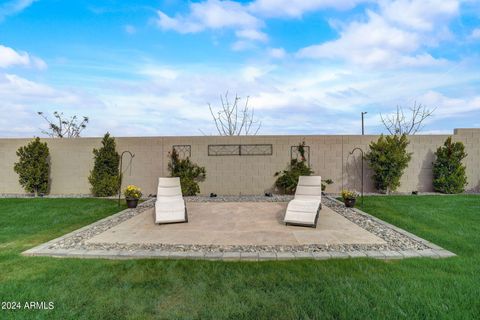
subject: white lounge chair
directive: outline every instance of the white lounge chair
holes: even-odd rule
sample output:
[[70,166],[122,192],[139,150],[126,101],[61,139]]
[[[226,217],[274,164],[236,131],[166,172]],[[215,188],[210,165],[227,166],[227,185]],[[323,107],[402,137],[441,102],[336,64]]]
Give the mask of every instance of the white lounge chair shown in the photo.
[[289,202],[284,220],[285,224],[286,224],[316,227],[317,222],[320,209],[321,209],[321,176],[300,176],[297,186],[294,199]]
[[185,202],[182,196],[180,182],[180,178],[176,177],[171,178],[159,178],[159,181],[157,195],[157,199],[155,203],[155,223],[160,224],[184,222],[188,222],[187,212]]

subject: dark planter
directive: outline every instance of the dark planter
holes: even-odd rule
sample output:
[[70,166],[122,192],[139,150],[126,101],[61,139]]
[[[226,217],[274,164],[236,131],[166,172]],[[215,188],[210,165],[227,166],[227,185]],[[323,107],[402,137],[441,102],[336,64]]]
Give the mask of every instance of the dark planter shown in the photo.
[[344,199],[345,206],[351,208],[355,206],[356,200],[355,198],[351,199]]
[[126,199],[127,207],[130,208],[136,208],[138,204],[139,200],[140,199]]

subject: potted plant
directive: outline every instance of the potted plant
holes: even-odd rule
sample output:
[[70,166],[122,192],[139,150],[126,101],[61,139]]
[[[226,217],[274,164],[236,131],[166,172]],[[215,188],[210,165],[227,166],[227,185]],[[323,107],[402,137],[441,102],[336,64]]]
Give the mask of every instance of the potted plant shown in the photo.
[[124,192],[125,197],[128,208],[136,208],[138,204],[138,202],[142,195],[141,189],[138,187],[134,185],[131,185],[127,186]]
[[355,191],[346,190],[342,190],[342,192],[341,194],[344,201],[345,206],[350,208],[355,206],[356,199],[358,195]]

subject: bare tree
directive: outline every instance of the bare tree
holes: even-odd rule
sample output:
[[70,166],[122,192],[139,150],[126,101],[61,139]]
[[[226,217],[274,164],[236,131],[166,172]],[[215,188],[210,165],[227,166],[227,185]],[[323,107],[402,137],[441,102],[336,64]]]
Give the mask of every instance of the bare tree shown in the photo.
[[397,106],[395,113],[388,115],[384,116],[380,113],[381,120],[383,124],[390,134],[395,135],[400,135],[404,134],[409,135],[413,135],[423,128],[423,123],[427,118],[431,117],[436,108],[430,109],[423,105],[415,102],[412,108],[408,108],[412,114],[406,115],[403,107]]
[[42,133],[47,135],[53,138],[76,138],[80,137],[81,132],[86,128],[89,121],[89,118],[85,116],[82,117],[82,120],[78,119],[76,115],[69,118],[63,115],[63,113],[55,111],[53,114],[54,120],[50,120],[43,112],[37,112],[37,114],[45,120],[48,124],[48,130],[42,130]]
[[220,96],[222,106],[221,109],[215,112],[210,104],[208,104],[210,112],[212,116],[219,135],[227,136],[244,135],[256,135],[261,127],[261,122],[255,119],[254,107],[250,109],[248,105],[249,101],[249,97],[246,98],[244,106],[239,106],[239,103],[242,98],[236,95],[233,103],[229,101],[228,92],[224,96]]

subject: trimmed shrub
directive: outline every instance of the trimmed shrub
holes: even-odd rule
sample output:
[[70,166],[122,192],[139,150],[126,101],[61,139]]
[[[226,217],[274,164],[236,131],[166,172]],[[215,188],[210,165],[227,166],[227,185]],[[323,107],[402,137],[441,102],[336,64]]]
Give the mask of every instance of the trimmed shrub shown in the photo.
[[170,153],[170,161],[168,167],[171,177],[179,177],[181,185],[182,193],[185,196],[194,196],[200,192],[200,188],[198,182],[203,181],[206,177],[206,171],[204,167],[201,167],[196,164],[192,163],[188,157],[185,159],[180,159],[174,147]]
[[116,150],[116,146],[115,139],[108,133],[106,133],[102,140],[102,147],[99,149],[94,149],[93,152],[95,161],[94,162],[94,167],[90,174],[89,179],[91,186],[91,191],[94,196],[103,197],[115,195],[118,192],[120,179],[119,172],[119,163],[120,157]]
[[276,172],[274,176],[279,176],[276,181],[275,185],[278,189],[283,190],[284,193],[288,194],[292,194],[295,192],[298,182],[300,176],[310,176],[315,172],[309,168],[305,161],[294,159],[292,159],[289,167],[281,172]]
[[436,159],[433,165],[433,186],[435,191],[449,194],[465,192],[464,191],[467,184],[466,169],[465,165],[462,164],[462,160],[467,156],[463,142],[452,142],[452,138],[450,137],[445,141],[443,146],[439,147],[435,153]]
[[400,180],[411,159],[411,153],[408,153],[406,149],[409,143],[407,136],[405,134],[401,135],[386,136],[381,135],[377,141],[370,143],[370,151],[365,157],[368,162],[370,167],[374,172],[373,178],[376,189],[382,192],[390,193],[391,191],[395,191],[400,185]]
[[327,180],[322,180],[321,187],[322,192],[326,191],[327,184],[328,185],[330,185],[334,183],[335,182],[331,179],[325,179]]
[[19,176],[19,182],[26,191],[31,193],[35,193],[36,196],[41,193],[47,193],[49,188],[49,172],[50,168],[49,161],[49,151],[47,143],[42,143],[38,137],[37,137],[27,145],[19,148],[16,153],[19,158],[18,162],[14,164],[14,170]]
[[303,142],[298,145],[298,151],[300,154],[300,159],[292,159],[287,169],[280,172],[276,172],[274,176],[278,177],[274,185],[280,190],[287,194],[292,194],[295,192],[298,182],[300,176],[311,176],[314,172],[308,165],[305,156],[305,142]]

